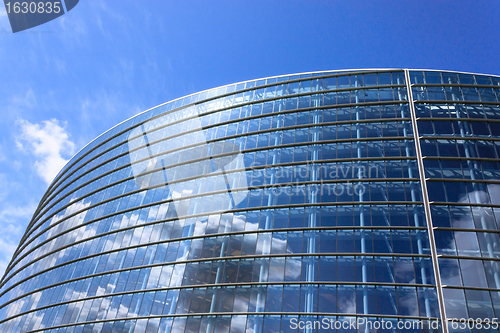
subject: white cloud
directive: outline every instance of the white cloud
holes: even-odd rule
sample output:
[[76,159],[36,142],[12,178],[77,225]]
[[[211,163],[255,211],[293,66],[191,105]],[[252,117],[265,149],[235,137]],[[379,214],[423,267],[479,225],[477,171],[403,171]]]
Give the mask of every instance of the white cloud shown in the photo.
[[0,276],[3,276],[5,270],[17,247],[18,239],[23,235],[25,224],[20,224],[19,221],[24,220],[29,220],[36,209],[36,204],[33,202],[24,206],[6,205],[4,204],[2,209],[0,211],[0,232],[3,236],[0,240]]
[[70,156],[74,154],[75,148],[74,142],[69,139],[69,135],[66,131],[64,122],[62,127],[57,119],[45,120],[38,124],[33,124],[23,119],[17,121],[20,130],[20,134],[16,139],[16,144],[18,149],[26,151],[34,155],[37,159],[34,165],[37,173],[48,185],[51,182],[68,160],[62,157],[63,155]]
[[0,259],[0,276],[4,276],[3,275],[17,247],[17,245],[13,243],[7,242],[4,241],[0,239],[0,247],[3,249],[1,254],[3,258]]

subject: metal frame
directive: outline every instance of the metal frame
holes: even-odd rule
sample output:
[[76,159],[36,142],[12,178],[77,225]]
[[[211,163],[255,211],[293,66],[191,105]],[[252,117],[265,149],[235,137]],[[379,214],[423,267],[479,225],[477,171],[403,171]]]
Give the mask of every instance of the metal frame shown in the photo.
[[443,333],[448,333],[448,324],[445,308],[444,297],[442,289],[441,277],[438,264],[438,258],[434,236],[431,212],[425,176],[425,172],[420,144],[420,138],[418,132],[417,120],[416,117],[410,78],[409,70],[405,68],[405,74],[412,120],[415,146],[416,146],[417,160],[418,164],[424,204],[424,208],[427,222],[428,231],[428,235],[430,243],[432,260],[436,284],[436,288],[438,297],[438,301],[442,324]]

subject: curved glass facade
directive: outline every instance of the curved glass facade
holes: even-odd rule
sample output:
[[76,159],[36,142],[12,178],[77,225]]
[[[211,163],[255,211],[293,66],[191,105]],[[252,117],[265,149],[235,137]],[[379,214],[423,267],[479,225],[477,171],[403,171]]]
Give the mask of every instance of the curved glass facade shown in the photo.
[[43,198],[0,284],[0,332],[166,332],[275,332],[368,331],[407,332],[476,331],[458,328],[452,319],[490,319],[500,317],[500,102],[500,77],[464,73],[389,69],[318,72],[269,78],[230,85],[180,98],[140,114],[109,130],[80,151],[57,176]]

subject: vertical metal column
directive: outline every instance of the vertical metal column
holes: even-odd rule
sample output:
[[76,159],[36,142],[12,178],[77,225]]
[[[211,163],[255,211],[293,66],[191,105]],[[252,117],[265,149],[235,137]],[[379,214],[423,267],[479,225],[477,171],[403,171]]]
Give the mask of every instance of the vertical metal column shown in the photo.
[[[309,167],[311,174],[310,180],[314,182],[319,181],[318,166],[315,162],[319,160],[319,148],[317,144],[309,146],[309,149],[313,149],[310,162],[308,159],[306,167],[308,168],[306,174],[309,175]],[[305,302],[305,313],[314,313],[314,284],[308,284]],[[309,235],[307,241],[307,253],[310,254],[317,253],[318,249],[316,249],[316,238],[318,231],[316,230],[303,233],[305,238],[306,233]],[[315,280],[314,271],[316,268],[314,256],[307,256],[306,277],[306,282],[314,282]],[[310,112],[316,112],[316,114],[312,115],[312,121],[315,126],[310,127],[309,131],[313,130],[312,141],[317,142],[320,140],[317,126],[320,122],[317,109]],[[311,211],[317,207],[311,206],[307,220],[307,227],[312,228],[317,227],[317,211]],[[309,196],[310,203],[314,204],[318,204],[318,196],[319,190],[311,187],[310,193],[307,193],[307,187],[305,187],[305,194]],[[317,107],[321,106],[317,97],[321,95],[314,95],[311,99],[311,106]],[[312,332],[311,328],[306,328],[305,332]],[[319,84],[317,84],[314,90],[319,91]]]
[[[258,290],[257,296],[256,307],[255,312],[264,312],[265,307],[265,303],[263,303],[263,299],[265,299],[265,297],[263,289],[263,285],[259,285]],[[275,185],[276,180],[276,176],[274,170],[271,175],[269,186],[270,190],[267,203],[268,207],[273,206],[275,201],[275,197],[272,192],[273,187],[271,186]],[[259,283],[263,283],[267,282],[267,276],[265,267],[261,266],[259,273]],[[263,244],[263,254],[270,254],[270,250],[272,238],[269,242],[265,237]],[[270,215],[267,213],[265,221],[265,230],[268,230],[272,228],[272,224],[273,222]],[[273,151],[272,164],[273,166],[278,164],[278,155],[276,150]],[[269,145],[279,146],[281,142],[278,142],[279,137],[277,135],[274,139],[274,142],[269,141]],[[256,321],[254,327],[254,332],[258,332],[263,328],[259,328],[259,323],[260,322]],[[273,110],[273,113],[278,112],[279,116],[282,109],[282,104],[279,102],[277,110]],[[284,125],[284,119],[281,119],[281,124],[279,118],[277,124],[277,129]],[[265,170],[266,174],[268,173],[266,168]],[[262,308],[258,307],[262,304]],[[279,133],[278,131],[275,133]],[[276,115],[272,116],[275,117]]]
[[409,69],[404,70],[410,110],[412,121],[417,158],[420,177],[420,182],[422,189],[422,194],[424,205],[425,214],[427,222],[427,226],[434,273],[435,274],[436,286],[439,307],[442,323],[442,329],[444,333],[448,333],[448,324],[445,309],[444,299],[440,274],[439,270],[437,253],[435,241],[429,200],[425,177],[425,172],[423,162],[417,123],[411,85]]

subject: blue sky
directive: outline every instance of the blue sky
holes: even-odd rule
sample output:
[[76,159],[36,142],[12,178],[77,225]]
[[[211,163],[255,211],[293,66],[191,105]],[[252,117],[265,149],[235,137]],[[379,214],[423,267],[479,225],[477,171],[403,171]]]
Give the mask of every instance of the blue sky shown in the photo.
[[443,0],[423,1],[391,1],[247,0],[162,1],[106,0],[82,0],[74,9],[56,20],[23,32],[12,35],[4,7],[0,6],[0,235],[0,274],[1,276],[47,186],[63,165],[80,149],[95,137],[120,122],[144,110],[178,97],[221,85],[262,77],[299,72],[356,68],[380,68],[387,67],[443,69],[494,74],[500,74],[498,56],[500,49],[500,2]]

